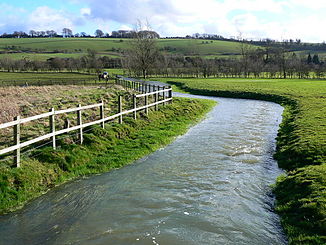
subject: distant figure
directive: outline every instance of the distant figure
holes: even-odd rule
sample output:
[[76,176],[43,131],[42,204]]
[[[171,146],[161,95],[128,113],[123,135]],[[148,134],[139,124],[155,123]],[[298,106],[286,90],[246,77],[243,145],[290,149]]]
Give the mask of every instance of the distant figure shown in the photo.
[[24,87],[28,87],[29,86],[27,82],[25,82],[25,84],[19,86]]
[[105,79],[107,82],[109,78],[109,76],[108,72],[103,72],[103,73],[98,75],[99,79],[100,82],[101,79]]

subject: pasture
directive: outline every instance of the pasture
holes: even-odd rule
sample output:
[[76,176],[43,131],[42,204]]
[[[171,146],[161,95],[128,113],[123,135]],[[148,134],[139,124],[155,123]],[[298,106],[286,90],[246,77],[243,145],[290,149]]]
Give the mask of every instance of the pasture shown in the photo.
[[[113,57],[119,57],[124,56],[122,52],[128,48],[131,39],[94,38],[28,38],[16,39],[12,38],[8,39],[4,38],[0,40],[0,57],[8,57],[16,59],[26,58],[36,60],[45,60],[49,58],[56,57],[66,58],[71,57],[79,57],[87,54],[88,49],[94,50],[100,55]],[[159,39],[157,45],[164,53],[171,54],[175,54],[185,56],[191,56],[195,55],[204,56],[208,58],[232,56],[240,54],[240,44],[236,42],[213,40],[177,39]]]
[[97,75],[91,74],[76,73],[64,72],[57,73],[53,72],[35,73],[37,72],[21,72],[17,73],[7,72],[0,72],[0,86],[19,85],[35,85],[58,84],[81,84],[85,83],[94,82],[98,79]]
[[[123,57],[123,53],[128,47],[132,39],[104,38],[0,38],[0,58],[24,59],[44,61],[48,59],[57,57],[62,58],[78,58],[87,55],[87,49],[95,50],[99,56],[107,56],[113,58]],[[241,44],[237,42],[232,41],[193,39],[158,39],[157,46],[165,54],[185,56],[199,56],[207,59],[222,58],[238,58],[241,54]],[[300,51],[292,51],[300,57],[307,57],[308,53],[314,54],[318,54],[321,59],[326,57],[325,51],[314,51],[312,46],[307,45],[306,50]],[[252,50],[260,46],[251,45]]]

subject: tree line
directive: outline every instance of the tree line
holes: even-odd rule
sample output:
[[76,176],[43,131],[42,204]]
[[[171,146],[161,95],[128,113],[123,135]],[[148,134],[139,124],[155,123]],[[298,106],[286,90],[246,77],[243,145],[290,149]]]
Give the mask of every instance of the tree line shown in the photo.
[[202,77],[206,78],[211,77],[241,77],[246,78],[250,77],[261,78],[324,78],[326,74],[326,66],[325,62],[321,60],[317,54],[312,55],[310,54],[306,57],[301,57],[293,53],[285,53],[281,50],[274,48],[265,50],[261,49],[252,50],[248,53],[245,49],[241,57],[231,58],[223,58],[207,59],[197,56],[189,57],[185,57],[181,55],[165,55],[154,49],[137,50],[133,49],[125,52],[124,57],[118,58],[112,58],[105,56],[98,56],[95,51],[89,50],[87,55],[77,58],[51,58],[45,61],[23,59],[17,60],[6,57],[0,58],[0,67],[1,71],[16,72],[33,71],[37,72],[48,71],[62,72],[60,71],[81,72],[99,73],[105,68],[123,68],[127,71],[128,75],[133,76],[146,78],[150,76],[179,77]]
[[88,54],[79,58],[59,58],[59,57],[47,59],[46,61],[23,59],[18,60],[7,57],[0,57],[0,70],[10,72],[20,72],[31,71],[38,72],[51,71],[60,72],[64,71],[73,72],[79,72],[100,73],[103,68],[120,68],[122,67],[120,58],[112,58],[105,56],[98,56],[94,50],[88,50]]
[[[62,33],[57,33],[57,32],[53,30],[39,31],[31,30],[27,33],[23,31],[15,31],[12,33],[4,33],[0,35],[0,38],[43,38],[48,37],[46,38],[59,37],[71,38],[74,37],[85,37],[92,38],[90,37],[105,38],[132,38],[136,35],[135,31],[131,30],[124,30],[112,31],[111,35],[110,33],[105,33],[100,29],[95,30],[94,35],[87,34],[86,32],[74,33],[71,29],[67,28],[63,28],[61,32]],[[154,31],[150,31],[156,38],[160,38],[159,34],[158,33]],[[148,32],[147,30],[143,30],[144,32]]]
[[239,55],[233,58],[224,58],[206,59],[199,56],[195,56],[185,57],[181,55],[163,55],[155,45],[155,39],[143,37],[143,39],[135,39],[129,52],[126,52],[126,56],[122,61],[123,66],[131,76],[145,77],[150,76],[181,77],[240,77],[247,78],[251,77],[260,78],[324,78],[326,74],[326,65],[324,61],[320,60],[318,54],[305,56],[300,56],[293,52],[289,52],[284,46],[279,47],[271,46],[264,48],[256,48],[249,43],[245,42],[240,42]]

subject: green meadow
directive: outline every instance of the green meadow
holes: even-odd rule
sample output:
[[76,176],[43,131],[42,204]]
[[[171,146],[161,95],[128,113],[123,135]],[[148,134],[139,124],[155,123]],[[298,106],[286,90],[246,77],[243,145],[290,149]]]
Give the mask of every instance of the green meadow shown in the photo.
[[[28,38],[16,39],[12,38],[8,39],[4,38],[0,40],[0,57],[9,57],[14,59],[29,58],[27,59],[45,60],[52,57],[57,57],[66,58],[71,57],[76,58],[87,54],[87,49],[95,50],[98,54],[113,57],[119,57],[123,55],[122,51],[128,48],[131,39],[119,39],[97,38]],[[157,44],[160,49],[165,53],[187,56],[199,55],[209,58],[221,57],[239,55],[240,51],[240,44],[236,42],[213,40],[177,39],[159,39]]]
[[[20,38],[0,38],[0,57],[8,56],[17,59],[24,57],[45,60],[43,59],[54,57],[60,57],[64,58],[71,57],[78,57],[87,54],[87,50],[90,49],[95,50],[98,54],[113,57],[119,57],[123,55],[121,51],[128,48],[131,39],[105,38]],[[207,58],[237,57],[241,52],[241,44],[233,41],[195,39],[174,39],[158,39],[157,46],[165,53],[189,56],[198,55]],[[326,51],[314,51],[309,49],[308,45],[305,51],[294,51],[300,56],[305,56],[311,53],[311,54],[318,53],[320,57],[326,57]],[[251,45],[252,48],[257,48],[259,46]],[[4,52],[8,52],[9,50],[11,54],[4,54]]]
[[29,85],[37,84],[39,83],[43,85],[46,84],[63,84],[80,83],[94,81],[98,79],[96,75],[93,74],[64,72],[57,73],[53,72],[35,73],[37,72],[19,72],[15,73],[9,72],[0,72],[0,85],[25,85],[26,83]]
[[[76,58],[87,55],[87,49],[95,50],[101,56],[106,56],[115,58],[123,56],[123,50],[126,50],[129,46],[131,39],[105,38],[0,38],[0,58],[9,57],[13,59],[22,59],[39,60],[43,61],[47,59],[56,57],[65,58]],[[236,58],[240,56],[241,52],[241,44],[237,42],[232,41],[193,39],[172,39],[158,39],[157,44],[161,51],[166,54],[186,56],[198,56],[209,59],[220,58]],[[307,46],[305,51],[293,51],[301,57],[306,57],[309,53],[313,54],[317,54],[322,58],[326,57],[326,51],[313,51]],[[252,50],[259,46],[251,45]]]
[[185,91],[198,94],[227,97],[256,99],[272,101],[283,105],[285,109],[277,140],[277,151],[275,155],[280,167],[288,171],[287,175],[279,177],[274,189],[277,199],[276,211],[280,214],[283,226],[288,236],[290,244],[326,244],[326,122],[326,81],[316,80],[274,79],[270,80],[262,79],[159,79],[165,82],[169,81]]

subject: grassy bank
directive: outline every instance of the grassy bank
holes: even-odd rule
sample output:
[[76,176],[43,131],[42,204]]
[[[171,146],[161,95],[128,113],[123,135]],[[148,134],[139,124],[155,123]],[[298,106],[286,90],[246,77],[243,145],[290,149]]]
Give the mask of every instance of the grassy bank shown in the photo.
[[[186,91],[197,94],[220,96],[225,97],[257,99],[271,101],[281,104],[285,109],[277,140],[277,152],[275,156],[280,166],[288,171],[288,175],[280,177],[276,183],[275,192],[277,199],[276,211],[281,215],[283,226],[288,236],[290,244],[326,244],[326,140],[326,82],[317,80],[289,80],[239,79],[173,79],[174,83]],[[159,79],[166,82],[172,79]]]
[[103,172],[120,167],[144,156],[171,142],[178,135],[185,133],[187,129],[205,115],[215,104],[215,102],[206,100],[182,99],[175,98],[173,103],[161,108],[159,111],[150,111],[149,116],[145,116],[135,121],[130,118],[124,118],[124,124],[111,123],[106,125],[105,129],[98,127],[94,127],[88,133],[84,134],[84,145],[75,144],[74,139],[63,140],[58,144],[62,147],[55,151],[50,148],[45,148],[36,152],[34,158],[23,159],[22,167],[18,169],[5,166],[1,166],[0,177],[0,214],[17,209],[33,198],[35,198],[54,186],[78,177],[90,174]]

